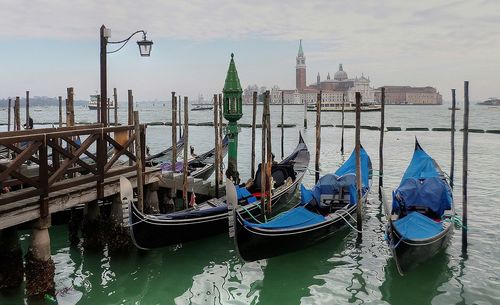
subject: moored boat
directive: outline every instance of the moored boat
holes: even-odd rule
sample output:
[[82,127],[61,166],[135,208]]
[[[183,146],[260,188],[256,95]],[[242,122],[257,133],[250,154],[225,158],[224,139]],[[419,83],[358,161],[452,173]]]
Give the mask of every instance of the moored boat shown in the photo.
[[[151,249],[198,239],[224,232],[228,230],[228,206],[224,197],[220,198],[215,198],[179,211],[163,214],[146,215],[139,211],[134,204],[130,204],[129,211],[129,219],[130,231],[134,244],[141,249]],[[283,173],[283,169],[288,170],[290,175],[282,185],[275,187],[272,197],[275,205],[279,205],[289,200],[295,193],[307,169],[310,157],[309,152],[301,136],[298,144],[292,154],[278,164],[277,169]],[[260,207],[255,198],[250,192],[254,190],[241,186],[239,190],[239,204],[246,205],[249,217],[257,217],[260,213]],[[258,171],[255,176],[261,176]]]
[[[356,104],[349,102],[342,103],[337,101],[331,102],[322,101],[321,106],[321,112],[356,112]],[[381,111],[381,105],[373,102],[362,102],[360,110],[363,112]],[[312,105],[307,105],[307,111],[316,111],[316,104]],[[344,108],[342,111],[342,107]]]
[[[354,151],[347,161],[333,174],[328,174],[320,178],[318,182],[310,191],[301,185],[301,199],[300,203],[288,211],[282,213],[269,221],[260,223],[253,220],[245,219],[244,209],[237,209],[234,214],[235,234],[235,242],[240,257],[246,261],[253,261],[276,256],[309,246],[333,236],[336,232],[348,226],[353,226],[349,223],[356,219],[351,215],[356,214],[357,207],[356,166],[356,156]],[[362,147],[360,151],[361,167],[362,192],[361,204],[365,203],[370,188],[372,172],[371,159]]]
[[[173,146],[170,147],[158,153],[151,155],[147,156],[145,159],[145,164],[150,167],[162,165],[160,164],[167,162],[171,162],[172,158],[172,154]],[[181,135],[180,137],[176,144],[177,150],[177,157],[183,153],[183,148],[185,144],[184,139]]]
[[411,162],[405,172],[398,188],[392,192],[392,204],[387,201],[384,193],[383,199],[385,212],[388,220],[386,231],[386,238],[399,272],[401,275],[415,266],[427,260],[446,247],[453,234],[453,228],[452,219],[454,212],[452,192],[450,186],[438,164],[422,148],[416,140],[414,153]]

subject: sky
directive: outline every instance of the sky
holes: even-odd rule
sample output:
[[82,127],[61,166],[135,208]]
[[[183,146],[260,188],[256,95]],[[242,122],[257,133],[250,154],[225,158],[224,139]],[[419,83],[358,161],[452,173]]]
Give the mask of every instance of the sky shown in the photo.
[[99,29],[102,24],[111,29],[111,41],[123,40],[136,30],[144,29],[154,43],[150,58],[140,57],[136,41],[143,37],[136,34],[120,52],[108,55],[108,97],[115,86],[120,100],[126,100],[126,89],[133,89],[135,101],[169,99],[172,91],[195,100],[201,92],[206,98],[222,91],[231,53],[233,52],[242,87],[254,84],[270,87],[276,85],[283,89],[295,89],[295,59],[301,38],[306,59],[308,84],[315,82],[318,72],[324,80],[327,73],[334,74],[341,62],[349,77],[369,75],[372,87],[388,85],[434,86],[442,93],[444,100],[450,100],[450,88],[456,88],[458,97],[463,97],[463,81],[469,80],[471,100],[481,100],[495,96],[500,98],[500,0],[467,0],[463,1],[429,0],[410,1],[402,0],[317,1],[311,0],[264,1],[162,0],[102,0],[0,0],[0,98],[25,95],[27,89],[31,96],[65,96],[67,87],[74,87],[76,98],[86,100],[99,89]]

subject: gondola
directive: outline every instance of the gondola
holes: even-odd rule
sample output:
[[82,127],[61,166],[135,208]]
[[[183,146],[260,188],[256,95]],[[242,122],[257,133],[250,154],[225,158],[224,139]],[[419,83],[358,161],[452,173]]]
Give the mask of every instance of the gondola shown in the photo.
[[[188,172],[191,177],[195,178],[199,178],[205,180],[211,176],[215,170],[215,147],[209,151],[202,154],[194,157],[188,161]],[[225,136],[222,141],[222,145],[221,152],[223,158],[227,154],[228,148],[228,138],[229,137]],[[159,167],[164,171],[172,171],[172,166],[171,162],[167,162],[162,164],[158,164],[157,167]],[[182,172],[183,168],[183,162],[176,162],[176,172]]]
[[[235,243],[240,257],[246,261],[253,261],[277,256],[309,246],[328,238],[344,227],[352,226],[349,222],[353,222],[357,209],[356,164],[356,156],[354,151],[347,161],[333,174],[328,174],[320,178],[316,185],[310,191],[301,184],[301,199],[299,204],[269,221],[261,223],[246,219],[241,209],[237,209],[234,214],[235,232]],[[372,169],[371,161],[365,150],[361,147],[360,151],[362,190],[362,205],[366,200],[371,185]]]
[[[173,146],[170,147],[158,153],[151,155],[150,155],[145,158],[145,162],[146,166],[151,167],[157,166],[162,164],[163,163],[167,162],[171,162],[172,158],[172,154]],[[184,137],[181,136],[179,140],[178,140],[176,144],[177,150],[177,158],[181,153],[182,155],[184,144]]]
[[[218,199],[214,198],[187,209],[166,214],[145,215],[138,210],[136,206],[129,201],[129,221],[130,231],[134,244],[141,249],[151,249],[203,238],[212,235],[228,231],[228,206],[224,197]],[[276,187],[272,196],[274,205],[279,205],[289,200],[297,190],[309,164],[310,155],[301,135],[299,138],[299,142],[292,154],[277,165],[278,171],[285,169],[291,174],[282,185]],[[246,205],[250,213],[247,217],[257,217],[260,213],[260,207],[255,197],[249,193],[256,190],[239,187],[239,204]],[[258,170],[255,177],[261,177]],[[122,198],[123,203],[127,202]]]
[[402,275],[413,267],[427,260],[446,247],[453,234],[453,226],[451,221],[454,214],[452,191],[444,173],[434,159],[427,154],[416,139],[414,153],[411,161],[405,172],[398,188],[392,192],[392,205],[387,201],[384,193],[383,196],[384,207],[388,222],[386,229],[386,238],[399,272]]

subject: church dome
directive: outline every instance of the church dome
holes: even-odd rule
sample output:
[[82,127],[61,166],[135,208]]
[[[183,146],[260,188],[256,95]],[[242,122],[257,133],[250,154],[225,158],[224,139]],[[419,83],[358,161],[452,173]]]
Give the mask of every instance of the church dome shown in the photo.
[[339,67],[339,71],[336,72],[334,76],[334,80],[341,81],[349,79],[347,74],[343,69],[342,64],[340,64]]

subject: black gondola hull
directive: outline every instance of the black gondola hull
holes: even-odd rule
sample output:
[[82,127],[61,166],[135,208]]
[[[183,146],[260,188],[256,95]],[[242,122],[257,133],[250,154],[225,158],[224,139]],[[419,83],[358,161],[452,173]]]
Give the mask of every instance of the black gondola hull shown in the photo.
[[287,253],[305,248],[327,239],[334,235],[338,231],[348,227],[345,220],[352,218],[349,216],[356,213],[356,207],[353,206],[340,215],[345,218],[337,217],[313,226],[291,230],[267,230],[245,226],[240,215],[236,215],[235,228],[235,240],[239,255],[245,261],[253,261],[278,256]]

